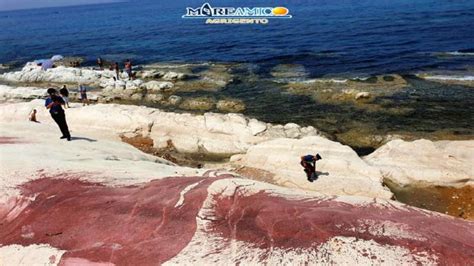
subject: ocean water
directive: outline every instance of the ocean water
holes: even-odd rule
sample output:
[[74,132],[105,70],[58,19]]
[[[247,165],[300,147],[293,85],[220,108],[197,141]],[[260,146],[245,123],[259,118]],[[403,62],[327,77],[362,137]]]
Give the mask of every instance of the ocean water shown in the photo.
[[[369,135],[405,134],[419,138],[445,139],[474,138],[474,90],[467,86],[441,83],[417,78],[411,74],[422,72],[470,80],[474,75],[474,0],[357,0],[279,1],[278,5],[287,6],[294,18],[269,21],[269,25],[206,25],[203,20],[181,18],[187,6],[196,7],[203,5],[202,1],[137,1],[122,3],[0,12],[0,63],[10,63],[18,67],[31,60],[51,57],[56,54],[85,57],[87,65],[94,65],[97,57],[122,62],[127,58],[133,59],[134,65],[159,62],[235,62],[231,71],[236,80],[218,92],[176,92],[181,97],[211,97],[215,99],[234,98],[242,100],[247,107],[243,114],[268,122],[277,123],[293,122],[303,125],[312,125],[341,142],[350,145],[361,155],[371,152],[378,145],[363,141]],[[282,66],[299,79],[365,77],[382,74],[402,74],[408,86],[390,96],[376,98],[373,102],[385,109],[374,111],[359,108],[350,103],[330,104],[319,101],[309,96],[288,93],[283,86],[285,82],[272,77],[272,71]],[[275,6],[274,1],[209,1],[214,6]],[[411,111],[403,113],[385,112],[398,108]],[[165,109],[170,107],[152,104],[151,106]],[[183,111],[174,107],[169,111]],[[151,105],[145,102],[133,103]]]
[[[0,63],[15,62],[20,65],[29,60],[47,58],[55,54],[84,56],[91,64],[98,55],[111,60],[133,59],[135,63],[145,63],[161,61],[201,61],[249,62],[270,66],[282,63],[292,63],[304,65],[311,77],[390,73],[410,73],[416,71],[462,70],[473,66],[474,56],[474,0],[357,0],[279,1],[278,5],[287,6],[293,19],[271,20],[268,25],[206,25],[202,20],[182,19],[186,7],[198,7],[205,1],[142,1],[138,0],[121,3],[0,12]],[[275,6],[275,1],[209,1],[214,6]]]

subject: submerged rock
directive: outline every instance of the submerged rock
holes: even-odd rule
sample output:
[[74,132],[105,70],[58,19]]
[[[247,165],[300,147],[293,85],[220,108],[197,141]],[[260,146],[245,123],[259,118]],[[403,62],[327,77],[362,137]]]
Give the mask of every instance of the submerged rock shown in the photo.
[[[408,83],[401,75],[385,75],[383,76],[375,76],[365,79],[326,79],[298,80],[289,82],[285,87],[290,93],[309,95],[319,102],[334,104],[338,104],[349,103],[353,104],[358,108],[368,109],[369,111],[380,107],[371,101],[377,97],[389,96],[407,87]],[[362,101],[364,99],[367,101]]]
[[166,91],[164,90],[170,89],[174,86],[173,83],[169,82],[157,81],[149,81],[144,84],[144,85],[148,91],[149,90],[153,92]]
[[244,102],[240,100],[224,99],[226,100],[219,100],[216,105],[216,108],[221,111],[225,112],[229,112],[236,113],[244,111],[246,107],[245,106]]
[[163,75],[162,79],[167,80],[179,80],[187,78],[185,77],[187,76],[183,73],[169,72],[167,72],[167,73]]
[[182,103],[178,106],[182,109],[189,110],[208,111],[214,108],[215,106],[215,99],[207,97],[200,97],[196,98],[188,98],[184,99]]
[[144,99],[147,101],[149,101],[155,103],[161,102],[164,98],[165,97],[161,94],[157,94],[147,93]]
[[168,102],[172,105],[179,105],[182,101],[182,97],[176,95],[172,95],[168,98]]

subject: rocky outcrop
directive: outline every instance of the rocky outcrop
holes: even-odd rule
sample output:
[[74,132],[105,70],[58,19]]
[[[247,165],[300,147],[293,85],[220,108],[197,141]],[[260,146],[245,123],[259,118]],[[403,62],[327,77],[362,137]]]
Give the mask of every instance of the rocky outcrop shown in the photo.
[[0,85],[0,101],[15,100],[25,100],[40,99],[45,97],[46,95],[46,89],[42,88],[32,87],[12,87],[4,85]]
[[[292,187],[321,192],[326,194],[343,195],[356,195],[390,199],[392,194],[388,189],[382,186],[382,177],[378,169],[367,164],[349,147],[322,137],[314,136],[300,139],[290,139],[286,138],[276,139],[260,143],[249,148],[246,154],[233,156],[230,160],[236,165],[242,167],[249,167],[263,170],[272,174],[273,178],[272,183],[287,187]],[[323,159],[318,161],[316,169],[319,177],[314,183],[307,182],[306,175],[300,164],[300,157],[309,154],[315,154],[319,153]],[[254,177],[258,178],[260,174]]]
[[[103,178],[100,173],[107,168],[110,175],[122,185],[134,183],[140,180],[148,182],[149,178],[179,174],[194,174],[200,172],[198,170],[177,166],[163,159],[143,153],[118,139],[111,138],[102,132],[95,130],[80,130],[72,125],[69,120],[73,137],[71,142],[59,139],[57,126],[46,122],[43,115],[41,123],[28,122],[25,118],[20,122],[14,121],[6,123],[0,121],[0,164],[1,168],[0,179],[0,200],[12,194],[16,186],[25,181],[22,177],[26,178],[34,173],[43,173],[71,171],[78,172],[86,171],[98,174],[92,174],[87,178],[100,182]],[[14,153],[18,156],[4,156]],[[130,169],[134,169],[132,175]],[[24,157],[20,161],[19,157]]]
[[216,108],[221,111],[225,112],[238,113],[244,111],[246,107],[244,102],[240,100],[226,99],[222,100],[219,100],[216,104]]
[[362,79],[358,78],[350,79],[313,79],[305,80],[297,79],[288,83],[285,87],[291,93],[307,95],[312,97],[319,102],[334,104],[354,104],[356,108],[366,109],[370,111],[378,110],[382,107],[373,101],[378,97],[384,97],[392,95],[408,86],[407,82],[401,75],[385,75],[381,76],[374,76]]
[[105,140],[81,131],[74,132],[79,137],[69,142],[56,138],[51,125],[25,122],[1,124],[0,139],[1,155],[0,190],[4,196],[0,200],[0,261],[13,265],[24,263],[37,264],[83,265],[96,263],[153,265],[166,264],[287,264],[375,264],[406,265],[417,264],[470,265],[474,264],[474,223],[384,200],[350,196],[340,197],[328,197],[315,192],[284,188],[252,180],[237,178],[231,174],[214,171],[202,171],[174,166],[164,161],[152,161],[151,157],[121,143]]
[[[22,101],[36,99],[42,99],[47,97],[47,88],[33,87],[15,87],[4,85],[0,85],[0,101]],[[69,88],[69,100],[74,100],[72,99],[80,100],[80,96],[77,89]],[[93,101],[97,101],[101,95],[96,91],[86,93],[89,100]]]
[[[172,65],[159,64],[139,66],[137,76],[144,79],[129,80],[127,73],[120,73],[120,78],[116,79],[116,71],[85,68],[74,68],[60,65],[45,71],[34,63],[27,63],[23,69],[19,71],[5,73],[0,76],[0,80],[15,83],[31,83],[46,87],[50,86],[59,87],[65,84],[83,84],[91,87],[95,93],[94,100],[104,103],[119,102],[139,102],[143,101],[164,106],[175,106],[181,109],[201,112],[205,111],[238,112],[245,110],[245,104],[235,99],[216,99],[212,97],[185,97],[176,101],[176,97],[169,96],[178,92],[209,91],[214,92],[223,88],[232,81],[228,66],[222,65],[193,64],[189,65],[170,64]],[[12,98],[21,99],[17,93],[32,94],[24,89],[17,92],[12,91],[13,87],[6,88],[0,88],[1,99]],[[33,99],[39,97],[35,95],[25,99]],[[197,71],[198,75],[192,72]]]
[[27,63],[21,71],[12,72],[8,72],[1,75],[0,78],[7,81],[14,82],[43,83],[60,83],[75,84],[80,83],[90,85],[97,85],[107,79],[111,78],[116,74],[112,71],[106,70],[96,70],[84,68],[78,68],[59,66],[55,68],[51,68],[45,71],[41,69],[41,67],[33,63]]
[[214,99],[210,97],[200,97],[196,98],[188,98],[183,100],[179,107],[180,107],[181,109],[188,110],[209,111],[215,107],[215,99]]
[[[317,135],[318,131],[312,127],[300,127],[296,125],[285,126],[266,123],[254,119],[250,119],[238,114],[223,114],[207,113],[203,115],[195,115],[187,113],[181,114],[161,111],[157,109],[137,106],[108,104],[98,104],[80,108],[79,105],[73,105],[74,108],[68,109],[66,115],[72,129],[90,129],[99,130],[111,136],[118,136],[124,134],[139,134],[153,139],[155,147],[166,147],[170,141],[179,152],[192,153],[202,153],[224,155],[231,155],[239,153],[245,153],[250,146],[263,141],[282,136],[296,138],[306,136]],[[21,120],[33,109],[38,109],[37,119],[42,122],[53,123],[44,107],[44,101],[36,100],[28,103],[19,103],[12,106],[0,106],[0,115],[5,122]]]
[[474,185],[474,170],[473,166],[474,158],[474,141],[431,141],[422,139],[410,142],[401,140],[393,140],[376,150],[375,152],[364,158],[367,163],[380,169],[384,177],[401,185],[405,185],[411,183],[428,183],[444,185],[458,185],[469,184]]

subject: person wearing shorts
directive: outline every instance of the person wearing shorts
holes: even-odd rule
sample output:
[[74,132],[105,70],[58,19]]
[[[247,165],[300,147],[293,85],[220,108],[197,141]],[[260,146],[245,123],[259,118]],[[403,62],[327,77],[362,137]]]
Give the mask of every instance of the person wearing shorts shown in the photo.
[[87,92],[86,87],[81,84],[79,84],[79,91],[81,99],[81,101],[83,104],[84,107],[86,104],[89,105],[89,101],[87,97]]

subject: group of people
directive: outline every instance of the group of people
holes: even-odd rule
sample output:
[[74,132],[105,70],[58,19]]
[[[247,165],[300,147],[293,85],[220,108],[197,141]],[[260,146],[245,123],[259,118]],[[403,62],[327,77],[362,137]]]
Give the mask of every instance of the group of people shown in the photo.
[[[70,142],[71,137],[66,120],[65,113],[62,107],[66,108],[70,108],[69,103],[69,92],[65,84],[59,91],[59,95],[57,90],[53,88],[47,89],[48,97],[45,102],[45,106],[49,111],[53,119],[58,125],[62,134],[61,139],[66,139]],[[322,159],[318,153],[314,155],[306,155],[301,157],[300,163],[303,168],[309,182],[317,180],[318,176],[316,170],[316,161]],[[89,101],[87,97],[87,92],[86,87],[79,83],[79,90],[81,101],[84,105],[89,105]],[[133,79],[134,77],[132,70],[132,63],[130,59],[127,59],[124,63],[124,67],[129,79]],[[119,64],[116,62],[110,66],[110,70],[114,70],[116,74],[115,80],[120,80],[120,69]],[[104,60],[100,56],[97,60],[97,64],[101,70],[104,68]],[[30,120],[36,122],[36,110],[33,110],[30,116]]]
[[[135,75],[132,70],[132,61],[129,59],[127,59],[124,63],[124,69],[127,74],[129,79],[132,80],[134,79]],[[109,70],[115,71],[116,76],[115,77],[114,76],[115,80],[120,80],[120,74],[121,70],[118,62],[114,62],[113,64],[110,64]],[[99,68],[99,69],[103,70],[104,69],[105,61],[100,57],[98,58],[97,59],[97,64]]]
[[[67,123],[64,109],[70,108],[69,101],[69,91],[65,85],[58,91],[52,87],[47,90],[48,97],[45,101],[45,106],[49,111],[51,116],[58,126],[62,134],[61,139],[66,139],[70,142],[71,137]],[[78,91],[79,90],[81,101],[84,105],[82,106],[89,105],[89,101],[87,97],[87,91],[86,87],[79,83]],[[37,110],[35,109],[30,113],[29,120],[33,122],[37,122],[36,116]]]

